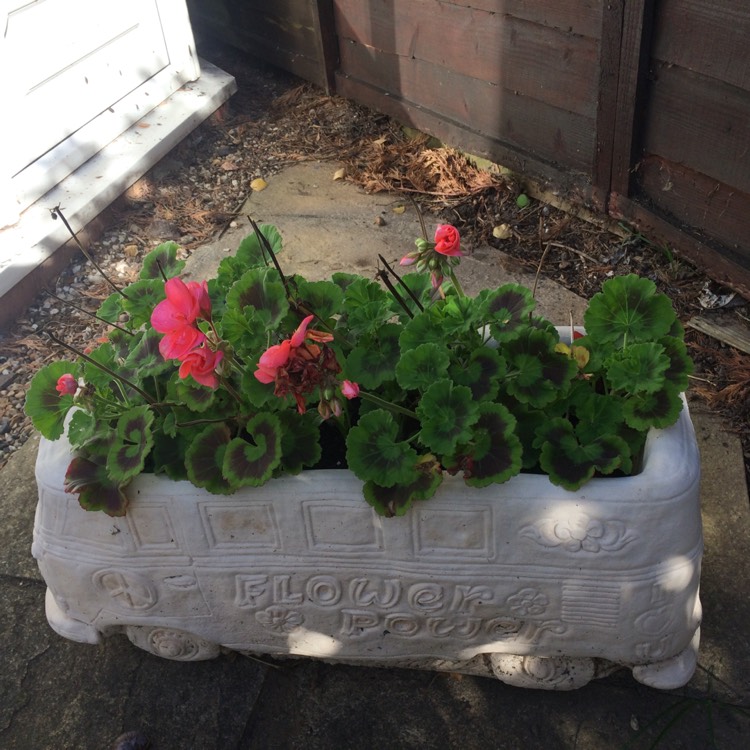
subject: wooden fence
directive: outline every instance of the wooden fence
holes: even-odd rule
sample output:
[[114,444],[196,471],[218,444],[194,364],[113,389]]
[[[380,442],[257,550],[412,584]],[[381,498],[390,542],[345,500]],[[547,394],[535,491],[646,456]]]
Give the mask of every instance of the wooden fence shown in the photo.
[[[431,134],[456,147],[491,160],[544,183],[567,198],[627,221],[652,239],[668,243],[716,279],[750,297],[750,56],[746,50],[750,32],[750,4],[736,0],[499,0],[281,0],[272,4],[251,0],[190,0],[190,6],[213,7],[215,32],[232,17],[224,38],[327,88]],[[261,35],[265,41],[254,49],[240,40]]]

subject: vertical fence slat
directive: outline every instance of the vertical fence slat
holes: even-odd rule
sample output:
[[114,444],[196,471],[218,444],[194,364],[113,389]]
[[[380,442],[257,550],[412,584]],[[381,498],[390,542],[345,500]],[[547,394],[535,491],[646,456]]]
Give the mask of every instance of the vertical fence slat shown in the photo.
[[630,0],[624,3],[624,9],[619,67],[620,73],[618,82],[616,114],[614,129],[611,168],[610,191],[618,194],[630,195],[631,171],[641,135],[639,125],[643,111],[643,88],[648,69],[649,49],[653,22],[654,0]]
[[593,186],[592,199],[596,209],[604,211],[610,188],[612,160],[615,147],[615,132],[618,113],[618,84],[620,76],[621,43],[623,31],[624,0],[612,0],[603,10],[600,40],[599,69],[596,126],[596,150],[592,173]]

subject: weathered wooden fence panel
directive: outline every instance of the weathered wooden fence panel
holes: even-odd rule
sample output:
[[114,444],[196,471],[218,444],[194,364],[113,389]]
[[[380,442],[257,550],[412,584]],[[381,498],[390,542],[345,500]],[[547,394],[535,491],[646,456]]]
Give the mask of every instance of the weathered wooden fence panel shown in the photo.
[[750,4],[744,0],[501,0],[229,0],[188,0],[197,17],[224,39],[286,69],[435,136],[452,145],[547,183],[561,194],[628,221],[648,235],[671,244],[714,277],[750,296],[750,52]]
[[463,147],[454,137],[462,132],[469,136],[474,152],[541,177],[576,171],[580,187],[587,193],[596,156],[596,123],[598,103],[598,69],[601,4],[597,2],[545,4],[495,0],[468,3],[439,0],[333,0],[339,46],[340,64],[336,74],[337,93],[363,102]]
[[632,222],[673,245],[716,278],[746,294],[750,293],[750,58],[746,44],[750,34],[750,5],[734,0],[662,0],[654,6],[653,23],[640,94],[642,107],[631,164],[632,178],[625,191],[622,186],[611,193],[610,212]]

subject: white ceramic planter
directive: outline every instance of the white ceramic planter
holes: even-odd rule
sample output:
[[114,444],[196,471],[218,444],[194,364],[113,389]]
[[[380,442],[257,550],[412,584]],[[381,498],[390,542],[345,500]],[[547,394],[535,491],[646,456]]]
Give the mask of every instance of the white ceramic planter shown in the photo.
[[631,667],[636,679],[653,687],[674,688],[687,682],[695,669],[701,611],[698,595],[702,541],[699,499],[699,455],[686,406],[674,427],[649,434],[643,473],[635,477],[594,479],[577,493],[564,492],[539,475],[521,475],[505,484],[479,490],[466,487],[460,478],[447,478],[434,499],[417,504],[404,518],[380,519],[361,498],[361,483],[347,471],[311,471],[227,496],[213,496],[189,484],[143,475],[130,485],[131,506],[122,520],[84,511],[61,487],[70,456],[67,441],[42,441],[37,464],[39,495],[32,549],[47,584],[47,617],[58,634],[92,644],[104,636],[123,631],[136,645],[166,658],[188,660],[212,658],[223,649],[277,656],[304,656],[365,665],[429,668],[493,676],[513,685],[553,689],[573,689],[620,666]]

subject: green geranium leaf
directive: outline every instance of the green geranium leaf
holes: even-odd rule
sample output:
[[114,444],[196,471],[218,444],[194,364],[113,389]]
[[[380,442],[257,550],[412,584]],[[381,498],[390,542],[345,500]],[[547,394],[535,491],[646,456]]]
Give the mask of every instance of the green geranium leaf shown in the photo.
[[492,403],[483,403],[480,407],[480,416],[474,428],[472,441],[473,445],[471,467],[464,470],[465,482],[471,486],[484,487],[492,483],[502,483],[519,473],[522,465],[522,444],[515,432],[516,419],[504,405]]
[[548,424],[551,415],[546,411],[531,408],[523,404],[515,404],[513,412],[517,422],[516,432],[522,444],[522,469],[527,470],[538,468],[540,447],[536,442],[538,432]]
[[479,310],[474,298],[463,296],[451,296],[433,306],[435,311],[439,313],[443,330],[451,338],[467,332],[476,330],[479,325]]
[[[328,280],[311,282],[304,280],[300,280],[297,285],[298,292],[302,302],[303,307],[316,315],[318,320],[327,321],[341,310],[341,306],[344,296],[343,290],[333,282]],[[312,328],[317,328],[317,321],[313,321]]]
[[169,279],[178,276],[184,268],[185,264],[185,260],[178,260],[177,253],[180,248],[178,244],[172,241],[168,241],[161,244],[147,254],[144,259],[139,277],[141,279],[163,279],[162,275]]
[[399,343],[402,353],[426,343],[444,344],[448,338],[442,324],[440,313],[433,306],[415,315],[403,328],[399,338]]
[[61,360],[49,364],[40,369],[32,378],[25,402],[25,410],[35,427],[47,440],[57,440],[64,432],[64,420],[74,401],[73,395],[61,395],[56,389],[59,378],[66,374],[70,374],[76,377],[78,372],[78,366],[73,362]]
[[612,390],[630,393],[652,393],[662,388],[665,374],[670,364],[670,360],[660,343],[635,343],[615,353],[607,362],[607,376]]
[[666,355],[669,359],[670,364],[664,375],[665,382],[678,392],[683,392],[687,390],[689,383],[689,376],[693,373],[694,367],[693,362],[688,353],[684,341],[679,338],[665,337],[659,342],[662,346]]
[[375,336],[368,337],[351,351],[343,367],[345,377],[365,388],[370,389],[378,388],[384,383],[395,378],[395,366],[399,359],[399,350],[398,339],[399,327],[394,324],[386,324],[381,327]]
[[[150,455],[150,470],[156,474],[164,473],[171,479],[175,481],[187,480],[188,476],[185,461],[186,451],[192,443],[205,428],[205,423],[189,426],[180,425],[179,428],[154,432],[154,446]],[[168,421],[173,422],[175,417],[171,414],[165,418],[163,428]]]
[[365,482],[363,489],[364,498],[379,514],[386,517],[403,516],[415,500],[426,500],[433,496],[442,482],[443,477],[440,465],[432,456],[426,456],[417,463],[417,479],[405,485],[398,484],[391,487],[384,487],[372,481]]
[[549,476],[551,482],[568,490],[575,491],[592,478],[596,471],[607,475],[620,467],[629,457],[629,448],[625,441],[615,436],[603,436],[589,443],[581,443],[569,421],[565,419],[554,419],[543,429],[541,438],[540,466]]
[[454,452],[458,443],[466,443],[471,437],[471,428],[476,422],[479,416],[479,405],[473,401],[471,390],[464,386],[455,386],[448,378],[434,382],[424,394],[416,410],[421,423],[420,441],[438,454],[450,454]]
[[97,311],[97,315],[104,320],[113,323],[118,323],[121,315],[124,311],[123,304],[124,299],[121,294],[115,292],[105,299],[99,307]]
[[235,255],[229,255],[221,260],[218,266],[216,276],[216,287],[225,293],[248,270],[248,265]]
[[374,335],[392,316],[390,305],[391,298],[376,282],[363,278],[358,278],[346,287],[344,295],[344,310],[348,326],[353,337]]
[[678,393],[674,388],[667,386],[659,391],[652,393],[641,393],[625,400],[624,405],[624,415],[626,423],[635,430],[646,430],[651,427],[662,428],[668,427],[676,421],[682,408],[682,401]]
[[[241,242],[236,253],[237,260],[247,269],[258,266],[264,266],[272,262],[266,251],[264,243],[260,240],[255,232],[244,238]],[[282,239],[280,234],[275,226],[268,224],[259,224],[258,228],[260,232],[266,239],[270,245],[273,252],[278,255],[282,249]]]
[[127,296],[122,302],[122,307],[128,314],[130,318],[130,324],[133,328],[137,328],[150,322],[151,314],[158,303],[165,299],[164,282],[160,277],[156,279],[141,279],[128,286],[124,291]]
[[350,285],[361,278],[359,275],[350,273],[338,272],[331,275],[331,281],[343,291],[346,292],[346,291]]
[[617,434],[624,423],[623,408],[623,403],[621,399],[614,396],[595,393],[582,382],[581,387],[576,387],[571,395],[570,401],[574,406],[576,416],[578,420],[576,431],[584,439],[592,439],[604,434]]
[[140,378],[151,377],[173,369],[174,364],[164,359],[159,350],[159,344],[163,336],[154,329],[149,328],[131,338],[131,350],[124,363],[126,367],[139,373]]
[[289,306],[284,286],[280,279],[277,271],[272,268],[255,268],[246,272],[231,288],[227,294],[227,309],[242,312],[249,306],[253,308],[258,316],[263,319],[267,330],[275,329],[281,322],[289,310]]
[[527,329],[513,340],[506,343],[504,349],[508,366],[507,392],[519,401],[534,407],[544,407],[557,399],[568,390],[571,380],[577,375],[577,367],[574,361],[554,349],[558,342],[555,335],[545,330]]
[[347,438],[347,465],[363,481],[371,480],[386,488],[399,484],[405,485],[417,480],[417,455],[408,442],[398,440],[398,426],[390,413],[379,408],[362,416],[357,426],[351,429]]
[[191,378],[186,378],[177,380],[174,387],[178,403],[182,404],[190,410],[197,413],[203,413],[210,409],[215,403],[217,396],[217,391],[206,387],[198,383]]
[[76,457],[71,462],[67,470],[64,482],[64,487],[66,492],[78,494],[79,503],[87,511],[102,511],[110,517],[120,517],[125,515],[128,504],[128,499],[121,486],[108,477],[106,466],[95,463],[87,458]]
[[120,484],[124,483],[143,471],[145,460],[153,445],[153,439],[151,428],[154,418],[153,414],[148,406],[140,406],[128,410],[117,420],[116,437],[110,448],[107,458],[107,465],[109,473],[112,479]]
[[248,307],[244,310],[227,309],[221,319],[219,326],[221,334],[225,340],[230,340],[238,353],[257,352],[261,354],[267,348],[268,336],[266,329],[267,319],[260,317],[252,307]]
[[467,363],[455,364],[450,368],[450,376],[456,384],[468,386],[471,390],[473,398],[477,401],[494,399],[497,395],[499,384],[506,374],[506,366],[505,361],[499,354],[497,350],[486,347],[474,349]]
[[[426,273],[410,272],[401,277],[401,282],[396,288],[410,311],[411,315],[415,315],[422,309],[431,305],[433,295],[435,291],[432,285],[430,274]],[[391,306],[393,312],[403,320],[408,316],[402,306],[394,299]],[[415,297],[419,304],[415,303]]]
[[93,415],[80,409],[76,409],[72,414],[68,427],[67,437],[74,448],[80,448],[97,436],[97,422]]
[[108,342],[111,347],[114,360],[126,360],[129,355],[134,344],[137,340],[137,334],[130,333],[119,328],[113,328],[108,335]]
[[610,279],[603,284],[602,290],[591,299],[587,310],[584,315],[584,324],[593,349],[597,345],[606,344],[618,348],[635,343],[653,341],[668,334],[674,323],[676,316],[668,297],[658,292],[654,283],[648,279],[632,274]]
[[185,465],[189,481],[198,487],[202,487],[214,494],[230,494],[237,488],[224,477],[222,470],[225,454],[231,438],[228,427],[224,423],[210,425],[196,435],[185,452]]
[[438,380],[444,377],[450,362],[450,356],[446,347],[433,343],[426,343],[404,352],[396,366],[396,377],[400,386],[406,390],[417,389],[426,389]]
[[276,416],[281,426],[281,462],[279,468],[288,474],[298,474],[306,467],[313,467],[320,459],[321,455],[319,418],[315,412],[306,412],[303,416],[292,411],[279,412]]
[[223,457],[222,472],[231,484],[237,487],[246,486],[260,486],[268,480],[281,459],[281,426],[277,417],[269,413],[255,415],[248,423],[246,428],[250,439],[235,438],[229,442]]
[[[108,370],[115,373],[120,374],[122,370],[122,363],[118,358],[114,349],[108,341],[96,347],[88,356],[93,362],[86,361],[83,365],[83,376],[86,383],[99,388],[110,388],[111,384],[114,379]],[[102,367],[97,366],[95,363],[100,363]]]
[[527,325],[530,315],[535,306],[535,301],[529,289],[517,284],[506,284],[495,290],[491,290],[481,295],[481,303],[484,313],[484,318],[490,327],[490,331],[494,339],[501,343],[509,340],[515,337],[520,329]]

